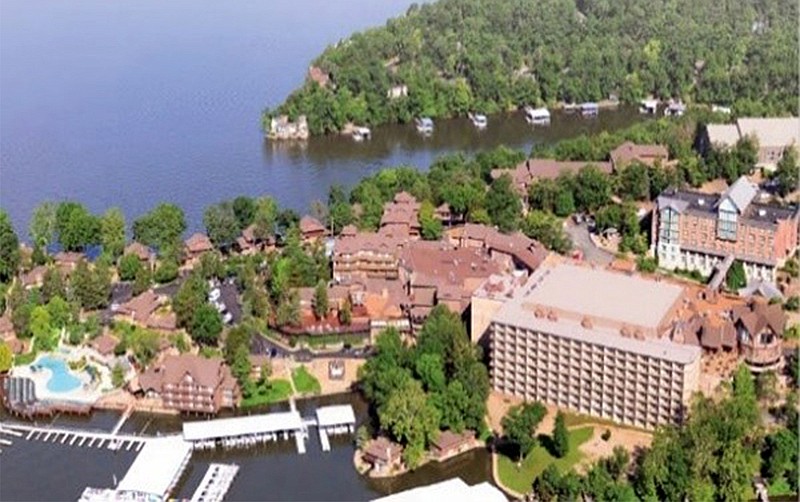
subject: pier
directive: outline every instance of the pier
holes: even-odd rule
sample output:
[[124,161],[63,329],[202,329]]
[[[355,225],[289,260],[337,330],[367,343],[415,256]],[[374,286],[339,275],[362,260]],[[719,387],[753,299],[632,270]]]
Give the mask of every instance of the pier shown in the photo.
[[318,428],[320,443],[323,451],[330,451],[331,448],[329,438],[329,434],[335,434],[352,433],[356,422],[354,412],[351,406],[347,405],[341,405],[337,406],[330,406],[318,408],[316,412],[316,424]]
[[79,447],[105,447],[115,450],[123,448],[129,450],[135,447],[139,451],[152,438],[130,435],[122,435],[98,431],[90,431],[60,428],[31,426],[24,424],[6,424],[1,425],[3,432],[15,433],[21,436],[26,433],[25,440],[33,440],[52,441]]
[[190,502],[221,502],[231,485],[240,467],[234,464],[224,464],[212,463],[191,498]]
[[100,502],[126,500],[136,500],[161,501],[166,500],[180,478],[191,457],[192,447],[178,435],[174,435],[149,439],[136,458],[123,478],[115,488],[99,488],[87,487],[80,497],[79,502]]

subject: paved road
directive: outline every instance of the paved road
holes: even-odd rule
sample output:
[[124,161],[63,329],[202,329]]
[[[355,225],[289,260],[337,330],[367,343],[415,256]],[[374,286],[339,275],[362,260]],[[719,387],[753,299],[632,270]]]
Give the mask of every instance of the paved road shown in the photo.
[[587,223],[575,224],[570,220],[566,225],[565,230],[570,237],[575,248],[580,250],[583,254],[584,260],[590,263],[605,266],[609,264],[614,258],[613,254],[597,247],[593,243],[590,238]]

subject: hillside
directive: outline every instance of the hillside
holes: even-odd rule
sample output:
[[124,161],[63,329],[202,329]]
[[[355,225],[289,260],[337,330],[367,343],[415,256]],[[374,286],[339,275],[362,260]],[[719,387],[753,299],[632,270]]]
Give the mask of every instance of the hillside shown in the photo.
[[[795,0],[563,0],[441,0],[435,3],[411,7],[404,16],[389,20],[385,26],[359,33],[328,48],[313,63],[323,84],[310,77],[275,110],[266,110],[263,118],[278,114],[307,115],[312,135],[340,130],[347,121],[363,124],[406,122],[421,114],[436,117],[463,115],[474,110],[489,113],[531,104],[600,100],[616,93],[622,101],[636,102],[650,94],[664,98],[679,97],[685,101],[733,105],[737,112],[751,114],[784,113],[795,109],[798,93],[798,6]],[[391,98],[387,95],[394,86],[407,86],[407,96]]]

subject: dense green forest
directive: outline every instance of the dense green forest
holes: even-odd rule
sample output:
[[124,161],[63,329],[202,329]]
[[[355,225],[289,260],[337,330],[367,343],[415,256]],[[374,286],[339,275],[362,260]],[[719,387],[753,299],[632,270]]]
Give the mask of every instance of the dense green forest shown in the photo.
[[[312,63],[331,76],[325,87],[310,79],[275,110],[265,110],[264,119],[282,112],[292,117],[306,113],[312,135],[340,130],[347,121],[371,124],[407,122],[417,115],[440,117],[463,115],[472,110],[488,113],[529,105],[605,99],[613,94],[627,102],[636,102],[650,94],[663,98],[677,97],[689,102],[728,104],[739,114],[785,113],[795,109],[798,92],[798,3],[793,0],[623,0],[615,2],[604,0],[441,0],[431,4],[411,6],[405,15],[388,21],[386,26],[359,33],[328,48]],[[408,96],[390,99],[387,92],[394,86],[407,85]]]

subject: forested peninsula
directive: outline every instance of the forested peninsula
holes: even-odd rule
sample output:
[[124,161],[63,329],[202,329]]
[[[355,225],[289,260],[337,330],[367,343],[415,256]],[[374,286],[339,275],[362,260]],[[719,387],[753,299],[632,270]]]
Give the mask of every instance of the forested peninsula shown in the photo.
[[305,83],[276,108],[265,110],[261,121],[268,126],[271,118],[283,114],[292,119],[305,114],[311,135],[340,131],[348,122],[371,125],[409,122],[416,116],[445,117],[465,115],[469,112],[492,113],[530,105],[554,105],[560,102],[598,101],[614,95],[624,102],[634,103],[646,97],[679,98],[687,102],[729,105],[740,115],[781,114],[795,110],[798,93],[798,3],[793,0],[621,0],[441,0],[431,4],[411,6],[405,15],[389,20],[385,26],[358,33],[328,48],[314,60]]

